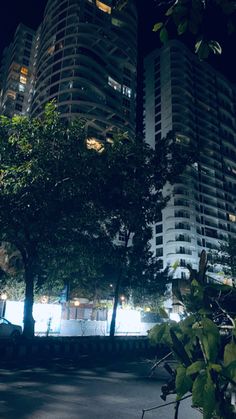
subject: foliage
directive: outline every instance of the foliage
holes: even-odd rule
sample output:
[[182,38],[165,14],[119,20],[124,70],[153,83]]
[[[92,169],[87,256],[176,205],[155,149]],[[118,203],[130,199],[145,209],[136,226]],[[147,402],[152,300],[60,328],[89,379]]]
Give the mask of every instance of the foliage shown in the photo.
[[[101,296],[110,282],[115,283],[115,300],[117,305],[119,296],[120,286],[126,287],[131,285],[132,289],[140,282],[144,285],[144,274],[156,282],[156,275],[157,261],[152,257],[148,244],[150,237],[150,225],[156,220],[167,201],[162,194],[162,189],[166,181],[173,179],[175,173],[179,173],[185,164],[190,161],[186,152],[179,165],[174,157],[178,149],[175,142],[175,136],[171,135],[162,141],[162,147],[155,151],[138,138],[136,141],[120,136],[115,137],[112,142],[104,142],[98,151],[88,146],[83,121],[63,122],[55,109],[55,104],[47,104],[42,120],[16,116],[11,119],[0,117],[0,153],[1,157],[0,174],[0,240],[14,246],[21,257],[26,287],[24,319],[24,333],[32,336],[34,328],[32,310],[35,286],[41,287],[45,284],[68,283],[94,296]],[[117,239],[120,232],[124,238],[122,245]],[[141,279],[136,282],[138,271]],[[175,163],[172,167],[172,159]]]
[[235,30],[236,8],[236,0],[177,0],[172,2],[171,6],[167,5],[167,9],[165,12],[165,17],[164,21],[159,22],[154,25],[153,31],[159,31],[161,42],[165,43],[168,41],[172,26],[174,26],[179,36],[181,36],[187,33],[194,39],[195,45],[195,51],[201,60],[207,58],[210,53],[217,54],[221,54],[222,50],[221,44],[223,39],[227,36],[231,35]]
[[230,237],[228,241],[225,243],[221,243],[219,251],[212,251],[210,254],[210,259],[212,264],[219,264],[225,276],[232,280],[232,281],[235,286],[236,276],[236,239],[232,237]]
[[[187,314],[186,318],[178,323],[167,323],[155,326],[150,332],[150,338],[155,344],[163,343],[169,347],[178,362],[175,377],[173,379],[178,401],[187,393],[191,391],[193,407],[201,408],[205,419],[217,417],[228,419],[235,417],[235,413],[231,404],[231,392],[235,390],[236,382],[235,368],[236,352],[236,328],[234,319],[235,313],[236,290],[230,287],[206,282],[206,259],[204,250],[201,256],[198,272],[191,270],[189,293],[181,296],[181,289],[179,294]],[[165,388],[164,398],[171,388]]]
[[[170,132],[166,138],[162,139],[161,144],[155,151],[151,149],[142,141],[138,138],[134,144],[128,140],[126,145],[116,141],[111,152],[108,156],[108,165],[110,169],[106,178],[107,186],[107,192],[105,196],[109,195],[110,200],[105,202],[112,214],[106,226],[108,234],[121,232],[123,236],[122,244],[114,240],[108,268],[115,284],[114,291],[114,308],[111,326],[111,335],[115,334],[115,314],[119,299],[119,294],[121,290],[127,287],[132,290],[132,295],[136,297],[144,289],[150,294],[159,287],[157,271],[158,261],[151,251],[149,241],[151,237],[150,225],[156,222],[168,199],[163,197],[162,190],[167,181],[173,182],[178,174],[182,173],[187,164],[191,163],[196,156],[191,154],[188,146],[176,143],[176,133]],[[166,272],[162,275],[166,280]]]
[[34,323],[32,313],[34,286],[42,284],[58,261],[57,256],[68,248],[72,249],[84,241],[94,241],[98,236],[98,232],[102,231],[101,224],[106,214],[100,203],[101,189],[104,173],[101,168],[103,156],[92,149],[88,149],[82,122],[75,121],[67,124],[63,123],[56,112],[54,104],[50,104],[46,107],[43,119],[32,119],[16,116],[12,120],[1,116],[0,123],[0,153],[1,157],[0,174],[0,196],[1,200],[0,215],[0,239],[15,247],[21,255],[24,271],[26,290],[24,321],[24,331],[28,336],[33,334]]

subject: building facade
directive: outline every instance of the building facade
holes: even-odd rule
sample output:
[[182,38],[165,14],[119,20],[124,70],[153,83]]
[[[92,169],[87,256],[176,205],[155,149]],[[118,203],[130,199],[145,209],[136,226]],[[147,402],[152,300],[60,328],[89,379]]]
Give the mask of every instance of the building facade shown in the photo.
[[[146,141],[153,147],[157,147],[161,138],[166,136],[168,132],[173,131],[177,142],[184,143],[189,147],[194,143],[200,150],[200,155],[198,161],[186,169],[175,185],[166,185],[166,191],[171,197],[166,207],[162,212],[162,219],[155,225],[152,246],[156,255],[163,259],[163,266],[177,267],[175,276],[183,279],[188,277],[187,263],[197,269],[200,253],[204,249],[208,252],[219,251],[221,243],[227,242],[229,237],[236,237],[236,125],[235,88],[220,74],[207,64],[202,62],[181,43],[177,41],[171,41],[164,47],[149,54],[145,61],[145,73],[144,126]],[[213,277],[224,279],[224,275],[220,271],[220,267],[215,265],[210,267]]]
[[116,130],[126,131],[133,135],[135,134],[136,104],[137,37],[137,12],[134,0],[130,1],[128,7],[120,11],[113,6],[116,2],[109,0],[100,1],[96,0],[49,0],[46,7],[43,21],[37,33],[35,55],[35,74],[34,95],[31,110],[32,116],[40,116],[46,103],[54,98],[57,102],[59,111],[64,118],[82,117],[87,121],[88,137],[109,137]]
[[20,24],[17,29],[14,36],[13,41],[4,51],[0,71],[0,113],[10,117],[16,114],[25,114],[29,113],[33,90],[32,83],[33,85],[32,58],[35,32],[31,29],[22,24]]

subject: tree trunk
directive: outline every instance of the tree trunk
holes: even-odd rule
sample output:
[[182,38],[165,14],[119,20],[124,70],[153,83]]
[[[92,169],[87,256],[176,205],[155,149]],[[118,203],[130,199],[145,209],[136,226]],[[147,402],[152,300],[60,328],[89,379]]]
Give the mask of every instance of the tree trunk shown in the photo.
[[117,310],[119,299],[119,292],[121,279],[121,275],[119,275],[116,284],[115,289],[114,302],[113,306],[112,317],[110,327],[110,337],[114,337],[115,336],[116,318]]
[[24,321],[23,335],[28,338],[30,338],[34,336],[34,328],[35,322],[33,316],[34,291],[34,272],[32,268],[32,264],[28,260],[28,264],[26,261],[25,266],[25,290],[24,311],[24,318],[23,323]]
[[112,317],[110,327],[110,337],[114,337],[115,335],[116,320],[117,310],[119,299],[120,284],[121,284],[122,275],[125,261],[126,261],[126,254],[128,246],[130,236],[130,232],[128,231],[125,238],[125,242],[122,254],[120,256],[120,265],[118,271],[117,279],[115,289],[114,301],[113,308]]

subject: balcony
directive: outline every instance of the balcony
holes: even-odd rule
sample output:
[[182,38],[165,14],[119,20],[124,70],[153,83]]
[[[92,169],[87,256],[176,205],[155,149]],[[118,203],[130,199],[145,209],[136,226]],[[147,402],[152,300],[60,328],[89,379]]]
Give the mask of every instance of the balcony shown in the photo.
[[180,248],[176,250],[176,254],[179,254],[192,255],[192,251],[190,249]]
[[175,241],[182,241],[186,242],[191,243],[191,238],[189,236],[179,235],[175,237]]

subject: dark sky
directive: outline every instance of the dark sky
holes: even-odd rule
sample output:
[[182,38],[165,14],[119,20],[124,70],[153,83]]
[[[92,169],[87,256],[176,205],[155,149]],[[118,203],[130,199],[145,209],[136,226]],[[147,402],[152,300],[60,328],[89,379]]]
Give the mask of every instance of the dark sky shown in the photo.
[[[36,29],[41,21],[42,21],[43,13],[47,0],[1,0],[4,5],[1,5],[0,24],[0,55],[3,48],[9,44],[11,40],[17,25],[21,22],[35,29]],[[153,0],[136,0],[139,7],[140,16],[139,39],[140,49],[144,54],[159,46],[159,40],[158,35],[152,32],[152,27],[154,23],[160,20],[158,9],[151,5],[154,4]],[[224,45],[223,54],[219,57],[211,58],[211,63],[228,77],[231,81],[236,83],[236,70],[235,49],[236,35],[228,45]]]

